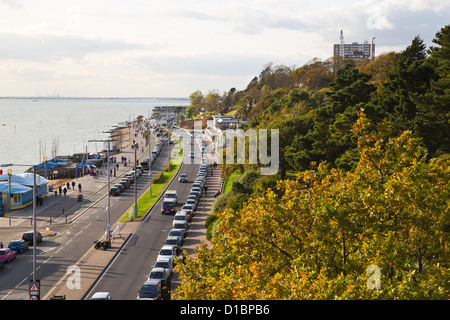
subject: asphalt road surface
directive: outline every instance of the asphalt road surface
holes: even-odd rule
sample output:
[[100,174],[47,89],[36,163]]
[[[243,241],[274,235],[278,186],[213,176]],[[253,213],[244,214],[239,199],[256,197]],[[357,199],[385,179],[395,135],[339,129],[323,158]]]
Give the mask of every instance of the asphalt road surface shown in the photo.
[[[87,299],[95,292],[111,292],[111,300],[136,300],[138,291],[142,284],[147,278],[151,269],[155,262],[159,251],[169,232],[172,227],[173,215],[162,215],[160,212],[162,197],[155,205],[153,209],[131,237],[114,261],[88,294]],[[182,165],[178,173],[174,178],[168,189],[177,191],[178,199],[177,209],[180,210],[184,204],[190,191],[190,187],[197,175],[200,165],[195,163],[201,162],[201,155],[197,154],[194,162],[188,159]],[[178,176],[183,173],[188,174],[188,183],[179,183]],[[189,150],[184,150],[185,157],[189,155]],[[192,162],[192,164],[185,164],[188,162]]]

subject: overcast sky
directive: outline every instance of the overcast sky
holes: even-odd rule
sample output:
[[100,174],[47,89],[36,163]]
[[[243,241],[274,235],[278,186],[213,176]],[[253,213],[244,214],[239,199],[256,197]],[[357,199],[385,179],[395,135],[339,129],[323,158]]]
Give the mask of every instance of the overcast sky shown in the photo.
[[392,51],[401,52],[417,34],[429,45],[439,29],[450,22],[450,0],[347,0],[343,1],[275,0],[86,0],[0,0],[0,96],[31,96],[57,93],[64,97],[184,97],[197,90],[206,93],[210,90],[227,91],[232,87],[243,90],[254,76],[258,76],[266,63],[299,67],[316,57],[324,60],[332,56],[334,43],[339,43],[340,29],[344,31],[345,43],[362,42],[375,35],[376,54]]

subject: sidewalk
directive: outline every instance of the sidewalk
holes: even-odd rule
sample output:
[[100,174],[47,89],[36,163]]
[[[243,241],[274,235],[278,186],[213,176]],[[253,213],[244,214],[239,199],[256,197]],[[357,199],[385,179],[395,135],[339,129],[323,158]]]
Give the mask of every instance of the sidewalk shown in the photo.
[[[96,177],[88,175],[81,177],[50,182],[54,187],[54,191],[60,185],[65,188],[65,183],[75,181],[75,190],[73,190],[71,185],[67,192],[66,196],[49,192],[45,198],[42,206],[36,206],[36,213],[37,229],[45,236],[45,229],[52,224],[66,224],[74,217],[88,208],[107,193],[107,173],[106,164],[100,169],[102,174]],[[32,228],[33,206],[30,205],[25,208],[8,212],[4,212],[4,216],[0,218],[0,240],[6,246],[10,241],[18,238],[23,231]],[[111,186],[118,182],[125,173],[131,170],[134,165],[134,150],[130,146],[126,146],[121,153],[113,155],[118,161],[113,165],[119,164],[114,177],[114,169],[110,181]],[[148,157],[148,149],[144,149],[144,153],[140,147],[136,154],[139,161]],[[145,146],[145,139],[140,134],[133,139],[141,146]],[[125,166],[121,162],[122,156],[132,161]],[[78,201],[78,194],[83,194],[83,201]],[[79,192],[78,187],[79,182],[82,187],[82,192]],[[151,145],[154,146],[154,140]]]

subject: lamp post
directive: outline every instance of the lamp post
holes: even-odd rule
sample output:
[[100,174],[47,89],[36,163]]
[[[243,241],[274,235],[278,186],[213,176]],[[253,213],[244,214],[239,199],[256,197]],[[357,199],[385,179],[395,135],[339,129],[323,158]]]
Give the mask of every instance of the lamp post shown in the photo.
[[[33,264],[32,271],[32,279],[34,284],[36,281],[36,226],[36,174],[35,165],[15,164],[0,164],[0,167],[23,166],[30,167],[30,165],[33,169],[33,191],[32,189],[33,205],[32,215],[33,217],[33,253],[32,266]],[[11,188],[9,188],[9,204],[11,201]],[[11,170],[9,168],[8,172],[10,182],[11,180]]]
[[111,214],[110,209],[110,142],[115,141],[117,141],[113,139],[106,139],[102,140],[88,140],[88,142],[107,142],[107,215],[106,236],[107,240],[109,243],[111,236],[111,223],[110,218]]

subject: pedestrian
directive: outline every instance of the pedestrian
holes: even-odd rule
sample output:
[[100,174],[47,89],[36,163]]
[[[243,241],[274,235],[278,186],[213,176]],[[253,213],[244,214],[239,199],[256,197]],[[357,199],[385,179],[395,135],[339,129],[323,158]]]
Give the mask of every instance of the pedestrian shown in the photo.
[[62,192],[62,188],[63,187],[59,186],[59,193],[61,197]]
[[55,188],[54,194],[55,192],[55,198],[57,196],[58,192]]
[[65,187],[63,190],[64,196],[66,196],[67,190]]
[[2,242],[0,242],[0,248],[3,248],[4,246]]
[[73,180],[71,184],[72,184],[72,189],[75,190],[75,183]]
[[70,184],[68,181],[66,185],[68,191],[69,188],[70,190]]
[[78,185],[79,192],[81,193],[82,191],[82,187],[80,182]]
[[207,194],[207,186],[204,187],[205,195],[206,197]]

